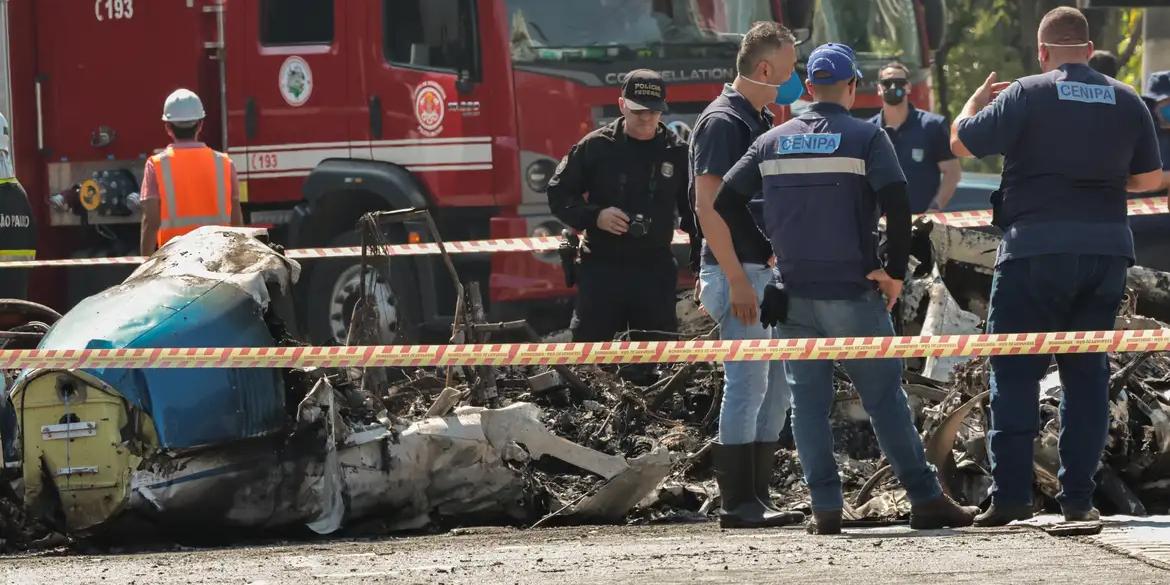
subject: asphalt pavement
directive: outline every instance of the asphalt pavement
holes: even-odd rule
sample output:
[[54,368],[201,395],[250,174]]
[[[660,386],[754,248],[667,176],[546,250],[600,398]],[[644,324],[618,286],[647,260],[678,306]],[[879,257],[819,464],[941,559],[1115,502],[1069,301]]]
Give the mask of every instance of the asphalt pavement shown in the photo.
[[250,544],[216,548],[187,548],[145,552],[87,554],[63,553],[0,557],[0,583],[127,583],[131,584],[234,583],[244,584],[375,583],[511,584],[630,583],[661,585],[672,583],[862,583],[872,585],[891,583],[953,584],[1040,583],[1170,583],[1170,517],[1156,517],[1109,522],[1099,537],[1053,537],[1034,527],[917,531],[901,526],[849,530],[837,537],[811,536],[796,528],[753,531],[723,531],[714,523],[657,526],[585,527],[521,530],[506,528],[458,529],[444,534],[374,539],[344,539]]

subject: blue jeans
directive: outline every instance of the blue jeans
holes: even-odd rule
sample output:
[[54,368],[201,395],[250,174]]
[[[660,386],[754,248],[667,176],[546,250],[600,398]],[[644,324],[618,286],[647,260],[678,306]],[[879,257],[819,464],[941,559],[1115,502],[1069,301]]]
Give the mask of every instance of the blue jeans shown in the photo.
[[[790,402],[790,396],[781,361],[730,361],[724,363],[725,381],[719,421],[718,441],[723,444],[739,444],[777,441],[784,426]],[[705,310],[720,324],[721,340],[745,340],[772,339],[774,331],[758,322],[746,326],[731,314],[730,289],[727,278],[720,266],[703,264],[699,276],[701,283],[700,299]],[[769,266],[745,263],[744,268],[761,302],[764,288],[775,279],[774,271]]]
[[[1112,330],[1124,291],[1128,261],[1123,257],[1068,254],[1055,254],[1007,261],[996,268],[993,280],[988,327],[989,333]],[[991,428],[989,439],[994,486],[992,492],[995,501],[1004,505],[1025,505],[1031,502],[1033,478],[1033,442],[1039,431],[1039,381],[1046,375],[1053,358],[1049,355],[991,357]],[[1094,478],[1108,435],[1108,384],[1110,373],[1106,353],[1055,355],[1064,391],[1060,406],[1061,429],[1059,440],[1061,492],[1057,498],[1065,509],[1082,510],[1090,508],[1095,487]]]
[[[935,470],[928,462],[901,385],[902,361],[898,359],[859,359],[842,362],[857,390],[873,427],[879,444],[914,505],[939,497],[942,493]],[[835,459],[830,419],[834,398],[832,360],[786,361],[788,380],[793,396],[793,432],[814,510],[837,510],[843,507],[840,477]],[[787,323],[778,327],[783,338],[866,337],[893,336],[892,322],[880,294],[868,292],[853,300],[818,300],[796,297],[790,299]]]

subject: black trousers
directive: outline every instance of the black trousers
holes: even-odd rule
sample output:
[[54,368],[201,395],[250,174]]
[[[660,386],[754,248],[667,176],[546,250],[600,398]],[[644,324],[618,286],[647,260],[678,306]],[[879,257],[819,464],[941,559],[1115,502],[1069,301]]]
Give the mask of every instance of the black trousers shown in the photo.
[[[677,332],[676,299],[678,265],[672,256],[664,255],[640,261],[635,258],[613,259],[585,256],[577,270],[578,290],[576,308],[572,322],[573,340],[580,342],[611,341],[619,333],[630,330]],[[633,340],[654,340],[665,336],[649,334],[631,334]]]

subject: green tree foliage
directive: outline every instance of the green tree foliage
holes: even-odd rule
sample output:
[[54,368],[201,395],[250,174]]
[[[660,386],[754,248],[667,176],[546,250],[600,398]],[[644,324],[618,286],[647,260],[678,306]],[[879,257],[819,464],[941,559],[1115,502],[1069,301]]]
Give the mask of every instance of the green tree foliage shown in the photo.
[[[1076,4],[1049,0],[949,0],[946,39],[935,55],[934,75],[935,103],[939,112],[951,119],[960,111],[968,98],[993,70],[1001,80],[1009,80],[1040,72],[1036,57],[1036,29],[1043,14],[1055,6]],[[1118,78],[1140,89],[1141,56],[1140,39],[1140,20],[1142,11],[1137,9],[1109,9],[1088,12],[1095,45],[1100,49],[1110,50],[1121,57],[1123,63]],[[975,172],[1000,172],[1002,162],[997,156],[989,159],[964,161],[964,169]]]

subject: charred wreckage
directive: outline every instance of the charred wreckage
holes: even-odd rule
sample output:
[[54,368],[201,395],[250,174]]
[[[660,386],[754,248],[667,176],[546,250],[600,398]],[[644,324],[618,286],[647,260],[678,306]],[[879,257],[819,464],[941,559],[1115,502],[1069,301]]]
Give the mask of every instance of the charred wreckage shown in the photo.
[[[631,383],[620,366],[296,369],[30,369],[6,374],[6,404],[0,400],[3,478],[0,482],[0,551],[52,546],[95,535],[118,537],[151,525],[180,540],[186,532],[308,530],[321,534],[360,530],[393,531],[488,523],[528,526],[552,523],[700,521],[718,509],[719,499],[708,455],[721,400],[722,374],[715,363],[664,365],[651,385]],[[87,299],[63,316],[31,302],[0,301],[0,340],[6,348],[99,349],[170,347],[265,347],[300,344],[290,332],[299,265],[268,244],[263,229],[203,228],[165,245],[119,285]],[[1170,358],[1157,354],[1112,355],[1110,440],[1098,472],[1098,504],[1105,513],[1167,513],[1170,499]],[[990,484],[985,409],[989,370],[985,359],[909,359],[904,383],[926,439],[927,453],[951,495],[964,503],[983,504]],[[922,222],[915,225],[917,269],[900,303],[899,324],[905,335],[979,333],[982,327],[997,236]],[[834,434],[847,497],[846,519],[859,526],[904,521],[910,504],[886,466],[855,392],[843,374],[838,376]],[[363,272],[347,344],[384,344],[392,335],[376,298],[375,278],[392,283],[397,258],[386,253],[383,235],[395,223],[434,228],[426,212],[373,213],[362,218]],[[536,339],[525,321],[488,323],[477,283],[463,283],[431,228],[457,291],[452,343]],[[1061,385],[1054,369],[1041,386],[1041,425],[1034,462],[1037,506],[1054,505]],[[1118,328],[1156,328],[1170,311],[1166,274],[1138,267],[1131,271],[1131,299],[1118,319]],[[790,435],[783,438],[771,487],[784,505],[800,509],[809,503]],[[714,325],[685,295],[679,305],[683,337],[715,337]]]

